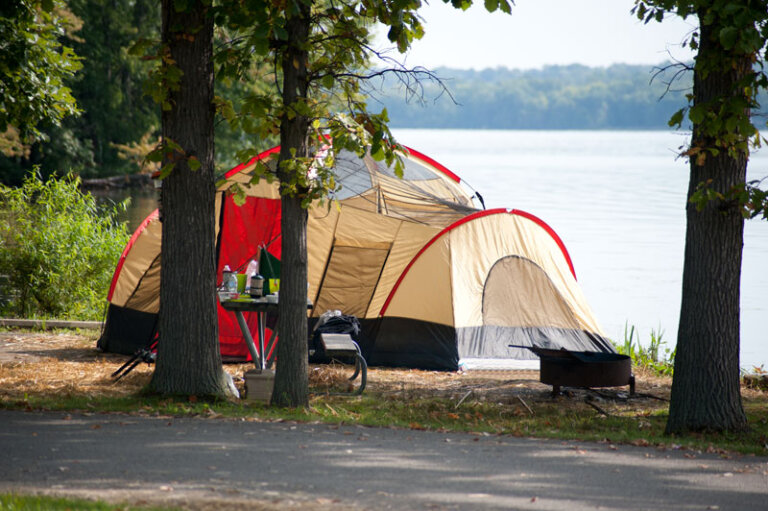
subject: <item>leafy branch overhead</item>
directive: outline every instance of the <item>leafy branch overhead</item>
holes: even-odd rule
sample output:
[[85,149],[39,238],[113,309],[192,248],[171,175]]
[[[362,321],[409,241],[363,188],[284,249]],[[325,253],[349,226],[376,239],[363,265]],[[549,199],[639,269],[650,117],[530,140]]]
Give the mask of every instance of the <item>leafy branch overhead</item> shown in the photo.
[[[215,80],[226,90],[241,86],[240,96],[217,94],[213,104],[220,119],[241,135],[244,146],[236,153],[240,161],[246,160],[269,144],[275,144],[280,130],[281,119],[299,115],[309,119],[316,152],[332,140],[332,147],[325,158],[312,159],[292,167],[304,177],[291,178],[282,186],[285,193],[302,195],[308,202],[328,196],[336,187],[330,168],[333,152],[344,149],[359,153],[369,150],[374,158],[394,167],[396,174],[402,174],[402,163],[397,154],[403,149],[395,140],[388,127],[389,117],[387,111],[371,112],[368,105],[373,95],[366,83],[386,75],[396,75],[410,97],[423,95],[422,81],[436,82],[441,93],[450,94],[440,79],[432,72],[423,68],[408,68],[384,50],[372,46],[374,31],[381,25],[388,27],[387,37],[400,53],[407,51],[413,42],[424,36],[424,26],[417,10],[423,6],[421,0],[385,1],[381,0],[321,1],[302,0],[301,4],[309,6],[311,30],[306,46],[309,56],[305,65],[307,94],[285,105],[280,84],[283,73],[281,57],[292,43],[287,27],[289,20],[298,13],[298,3],[286,0],[245,2],[234,0],[221,0],[213,5],[210,11],[215,23]],[[157,64],[144,86],[145,92],[166,110],[170,108],[170,93],[178,88],[182,75],[166,48],[157,41],[141,39],[130,50],[131,54]],[[513,2],[509,0],[484,0],[487,11],[510,13]],[[274,178],[276,174],[265,165],[254,171],[254,179]],[[170,150],[167,144],[151,153],[147,161],[155,161]],[[465,10],[473,4],[467,0],[449,0],[455,8]],[[162,170],[162,176],[167,176],[176,164],[169,162]],[[182,11],[188,7],[186,0],[176,0],[175,7]]]
[[[732,2],[721,0],[636,0],[633,11],[638,18],[646,23],[663,20],[666,14],[674,14],[682,18],[698,16],[700,27],[692,32],[683,44],[699,51],[703,45],[713,51],[699,52],[694,64],[694,71],[703,79],[719,76],[740,76],[731,87],[719,91],[706,101],[695,101],[694,93],[687,94],[688,105],[674,113],[668,122],[671,127],[681,127],[687,118],[694,127],[695,135],[691,145],[681,153],[701,167],[708,158],[716,158],[721,154],[733,158],[748,157],[751,148],[757,148],[767,141],[753,121],[753,113],[760,111],[759,92],[768,89],[768,73],[765,67],[764,55],[768,45],[768,1]],[[768,208],[766,193],[759,188],[760,182],[743,183],[735,190],[725,193],[710,189],[712,180],[700,183],[693,199],[700,208],[707,200],[718,200],[724,203],[738,203],[745,217],[755,217]],[[714,28],[715,40],[701,40],[702,26]]]
[[[256,77],[267,78],[272,87],[253,89],[237,104],[217,96],[216,105],[220,117],[258,141],[276,137],[279,132],[281,119],[301,116],[308,119],[311,133],[310,142],[323,157],[293,162],[290,169],[280,169],[296,174],[281,186],[284,193],[301,196],[305,203],[328,196],[337,187],[331,171],[334,153],[344,149],[361,154],[368,149],[374,158],[394,167],[396,174],[402,174],[402,162],[397,154],[401,149],[388,128],[389,117],[386,108],[377,113],[369,110],[371,94],[366,82],[387,74],[398,75],[409,94],[419,94],[419,80],[430,80],[442,84],[434,73],[422,68],[409,69],[372,44],[376,24],[388,26],[387,36],[400,53],[408,50],[413,42],[424,36],[424,28],[417,10],[423,5],[420,0],[389,2],[379,0],[302,2],[310,8],[310,35],[304,46],[308,56],[306,62],[291,61],[294,68],[307,67],[303,85],[308,92],[286,104],[281,86],[283,73],[283,56],[293,43],[286,28],[291,17],[298,15],[298,4],[284,0],[272,2],[220,2],[214,10],[219,44],[216,59],[216,79],[229,83],[248,81]],[[504,0],[489,0],[484,3],[489,11],[511,12],[511,2]],[[454,7],[466,10],[472,2],[455,0],[451,2]],[[269,175],[270,171],[265,167],[255,172],[255,180]],[[252,146],[241,151],[242,160],[256,152]]]
[[751,180],[739,186],[735,186],[724,193],[716,191],[713,186],[713,180],[709,180],[699,183],[690,200],[695,204],[698,210],[702,210],[708,204],[714,201],[722,206],[724,213],[732,206],[736,206],[746,220],[760,216],[768,221],[768,191],[759,188],[767,178],[761,180]]
[[83,66],[71,47],[61,45],[60,36],[78,30],[77,21],[66,9],[64,2],[57,0],[19,0],[0,2],[0,93],[0,134],[4,134],[10,125],[26,143],[43,136],[37,125],[48,122],[58,126],[66,116],[77,115],[79,111],[70,89],[64,84]]

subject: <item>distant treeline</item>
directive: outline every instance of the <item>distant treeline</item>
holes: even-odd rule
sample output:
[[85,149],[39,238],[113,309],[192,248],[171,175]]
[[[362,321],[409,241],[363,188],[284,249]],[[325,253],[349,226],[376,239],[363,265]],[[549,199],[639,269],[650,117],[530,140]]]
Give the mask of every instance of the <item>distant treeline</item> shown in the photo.
[[409,97],[393,76],[385,80],[378,98],[388,110],[392,127],[407,128],[516,129],[665,129],[670,116],[686,104],[685,94],[691,91],[691,73],[682,73],[670,84],[671,79],[678,68],[670,68],[663,71],[658,67],[639,65],[614,65],[602,68],[594,68],[581,65],[548,66],[538,70],[487,69],[480,71],[439,68],[434,73],[443,80],[454,99],[441,91],[441,86],[432,82],[423,83],[423,98]]
[[[666,129],[671,115],[688,103],[684,95],[691,91],[691,75],[672,65],[662,73],[657,66],[615,65],[605,68],[571,65],[545,67],[539,70],[488,69],[480,71],[439,68],[433,71],[447,88],[448,93],[437,83],[424,80],[416,85],[421,94],[406,94],[397,75],[387,74],[383,81],[370,81],[369,108],[376,112],[384,105],[388,110],[392,128],[535,129]],[[38,168],[42,174],[75,172],[84,178],[101,180],[110,176],[135,174],[148,151],[158,142],[160,131],[160,109],[145,93],[144,85],[152,63],[131,56],[130,49],[138,39],[157,39],[160,26],[159,4],[154,0],[113,0],[106,10],[102,0],[68,0],[67,5],[82,26],[75,36],[62,36],[82,59],[83,68],[68,85],[83,114],[65,119],[61,126],[40,126],[44,138],[20,151],[0,155],[0,183],[18,185],[31,169]],[[273,141],[248,139],[218,119],[216,130],[216,163],[219,171],[230,168],[242,159],[241,151],[256,144],[266,147]],[[237,84],[216,83],[217,93],[237,103],[245,91],[259,91],[262,84],[254,80]],[[414,85],[413,77],[398,76]]]

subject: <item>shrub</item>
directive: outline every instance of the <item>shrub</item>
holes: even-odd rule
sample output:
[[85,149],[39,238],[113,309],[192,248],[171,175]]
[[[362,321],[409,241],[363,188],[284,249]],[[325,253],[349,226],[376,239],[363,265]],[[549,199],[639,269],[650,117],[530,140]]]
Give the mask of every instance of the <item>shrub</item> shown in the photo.
[[0,314],[21,317],[41,317],[69,319],[100,319],[115,265],[129,237],[125,225],[118,223],[116,214],[123,204],[109,208],[98,208],[92,195],[79,191],[79,179],[50,177],[45,182],[37,172],[30,172],[19,189],[0,185],[0,276]]
[[658,331],[652,329],[650,335],[650,341],[648,347],[644,347],[640,342],[639,334],[635,335],[636,333],[634,325],[629,328],[625,323],[624,338],[623,344],[618,344],[614,343],[618,353],[630,356],[634,365],[648,369],[662,376],[672,376],[674,368],[674,358],[676,353],[676,349],[666,348],[663,354],[660,354],[660,348],[667,343],[662,340],[664,332],[660,327]]

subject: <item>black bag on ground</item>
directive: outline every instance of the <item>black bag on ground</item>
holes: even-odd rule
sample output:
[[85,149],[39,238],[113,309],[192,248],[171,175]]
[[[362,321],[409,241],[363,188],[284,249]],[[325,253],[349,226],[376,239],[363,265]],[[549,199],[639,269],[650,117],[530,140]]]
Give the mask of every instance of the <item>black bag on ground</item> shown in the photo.
[[342,314],[340,311],[328,311],[321,315],[311,333],[309,340],[309,361],[312,363],[326,363],[330,362],[330,358],[324,353],[320,339],[320,334],[326,333],[349,334],[356,343],[360,344],[361,327],[358,318],[355,316]]

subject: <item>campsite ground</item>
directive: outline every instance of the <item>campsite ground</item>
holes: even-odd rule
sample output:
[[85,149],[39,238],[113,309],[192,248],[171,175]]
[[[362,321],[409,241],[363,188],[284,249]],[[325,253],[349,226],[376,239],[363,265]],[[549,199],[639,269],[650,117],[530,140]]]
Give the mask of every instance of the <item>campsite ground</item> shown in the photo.
[[[377,447],[389,435],[407,443],[415,435],[428,434],[433,450],[445,446],[445,453],[423,452],[423,464],[438,454],[458,465],[480,466],[496,445],[513,453],[524,448],[532,462],[540,455],[521,444],[519,437],[579,438],[599,441],[591,446],[544,441],[542,449],[567,458],[573,452],[594,454],[603,466],[616,453],[617,472],[626,464],[627,449],[646,448],[631,453],[634,464],[639,460],[672,456],[677,464],[692,461],[691,467],[677,466],[681,473],[692,468],[708,475],[721,459],[743,459],[725,447],[701,437],[698,446],[687,447],[683,441],[660,437],[671,379],[638,374],[638,398],[626,399],[626,389],[606,389],[600,393],[572,388],[564,397],[552,398],[551,388],[538,382],[538,371],[495,371],[458,373],[371,368],[364,397],[337,397],[325,395],[328,388],[343,386],[348,368],[313,366],[310,381],[314,394],[310,412],[291,427],[290,415],[263,407],[234,406],[235,412],[182,403],[156,402],[146,405],[132,398],[149,380],[152,368],[143,364],[117,384],[109,376],[127,357],[95,351],[96,332],[45,332],[0,330],[0,408],[35,410],[25,419],[10,414],[8,424],[34,421],[42,432],[44,424],[81,425],[83,439],[89,431],[126,430],[125,424],[172,424],[187,424],[193,436],[209,427],[195,426],[202,419],[215,419],[210,428],[227,430],[244,421],[269,431],[319,430],[322,435],[339,434],[329,445],[377,439],[376,447],[370,441],[367,464],[379,470],[396,460]],[[57,493],[121,501],[180,504],[186,509],[223,509],[222,502],[229,502],[228,509],[290,509],[310,507],[315,509],[378,508],[358,495],[339,499],[345,486],[317,496],[262,493],[250,495],[265,506],[237,508],[237,494],[217,493],[215,500],[179,480],[175,484],[143,485],[140,492],[126,491],[125,482],[93,476],[94,487],[69,481],[76,467],[63,464],[35,485],[26,480],[25,491]],[[746,473],[765,491],[768,469],[764,431],[753,438],[733,440],[753,443],[760,457],[752,458]],[[517,498],[527,494],[527,488],[513,499],[487,506],[429,504],[439,502],[439,497],[427,497],[417,508],[456,509],[502,508],[516,502],[524,507],[540,497]],[[765,430],[765,393],[744,388],[745,399],[762,407],[761,426]],[[307,449],[320,459],[324,454],[308,437],[303,447],[286,438],[286,450]],[[111,406],[109,399],[134,407],[113,417],[97,413]],[[394,426],[375,434],[344,425],[355,424]],[[242,375],[249,365],[225,365],[242,389]],[[339,462],[333,470],[346,470],[347,477],[356,477],[352,459]],[[44,465],[45,449],[24,467],[33,471]],[[205,450],[216,440],[195,439]],[[9,480],[0,478],[0,492],[9,490]],[[411,455],[407,445],[397,454],[405,460]],[[451,450],[450,441],[460,445],[464,456]],[[397,496],[389,496],[395,508],[404,508]],[[717,468],[723,474],[743,469],[739,467]],[[65,410],[41,417],[37,410]],[[584,502],[594,507],[596,497],[584,495]],[[479,441],[483,446],[477,453],[469,447]],[[132,462],[129,456],[123,463],[128,473]],[[51,491],[49,481],[64,481]],[[660,476],[650,467],[647,473],[652,478]],[[441,481],[440,469],[430,476]],[[490,473],[483,477],[491,482],[495,476]],[[713,508],[722,500],[713,496]],[[577,489],[579,480],[567,483]],[[370,418],[366,407],[376,410]],[[479,492],[472,499],[487,498]],[[287,474],[299,469],[287,466]],[[47,451],[64,448],[58,444]],[[468,451],[474,459],[464,460]],[[563,509],[582,509],[568,505]]]
[[[17,330],[0,330],[0,363],[5,369],[0,379],[0,402],[6,402],[29,395],[115,397],[136,394],[149,380],[153,368],[143,363],[116,385],[109,376],[126,360],[125,356],[99,352],[95,348],[97,333],[89,330],[44,332]],[[538,382],[538,370],[452,372],[378,368],[369,368],[366,393],[385,394],[395,393],[408,399],[427,397],[459,400],[469,393],[473,400],[522,403],[551,402],[551,387]],[[313,389],[320,394],[330,386],[339,384],[350,373],[343,367],[311,366],[310,381]],[[651,401],[668,399],[671,379],[645,373],[638,377],[637,392],[650,396]],[[225,364],[225,368],[233,377],[239,390],[243,390],[243,373],[252,366],[248,364]],[[641,407],[646,407],[650,402],[646,399],[633,401]],[[583,399],[562,400],[561,405],[567,407],[571,401],[580,403]],[[620,395],[626,392],[624,388],[606,392]]]

